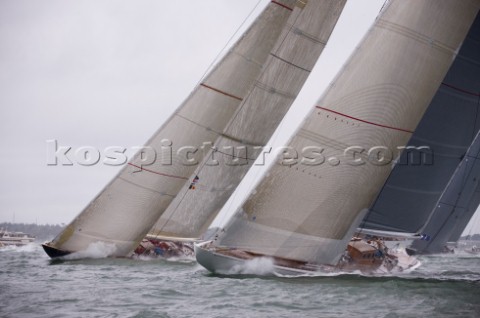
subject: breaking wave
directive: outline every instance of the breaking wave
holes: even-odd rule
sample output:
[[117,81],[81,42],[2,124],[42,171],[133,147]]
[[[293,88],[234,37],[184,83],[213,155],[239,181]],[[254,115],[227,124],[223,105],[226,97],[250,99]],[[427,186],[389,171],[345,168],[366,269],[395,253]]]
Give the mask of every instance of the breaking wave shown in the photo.
[[70,260],[83,259],[87,258],[94,259],[106,258],[112,255],[116,252],[116,248],[115,244],[102,242],[96,242],[90,244],[85,250],[77,252],[64,256],[63,259]]
[[38,248],[38,244],[36,243],[30,243],[25,245],[19,246],[9,245],[11,246],[5,246],[0,249],[0,251],[6,251],[4,252],[13,251],[22,253],[26,252],[27,253],[36,251]]
[[273,274],[275,269],[274,266],[274,262],[272,258],[264,257],[258,257],[260,258],[255,258],[234,266],[232,268],[227,274],[237,274],[258,275],[269,275]]

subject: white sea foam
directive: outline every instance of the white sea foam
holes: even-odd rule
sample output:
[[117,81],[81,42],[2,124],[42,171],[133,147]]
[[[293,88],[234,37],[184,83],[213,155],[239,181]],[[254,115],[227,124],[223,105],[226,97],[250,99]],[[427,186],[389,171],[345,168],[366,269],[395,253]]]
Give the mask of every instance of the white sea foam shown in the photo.
[[38,248],[38,244],[36,243],[31,243],[24,245],[20,246],[16,246],[12,245],[2,247],[0,250],[1,251],[12,251],[24,253],[33,252],[37,250]]
[[230,274],[242,274],[263,275],[268,275],[274,273],[274,263],[272,258],[264,257],[259,257],[246,261],[242,264],[236,265],[227,273]]
[[85,250],[73,253],[66,256],[63,258],[69,260],[89,258],[94,259],[105,258],[110,256],[114,254],[116,250],[115,244],[102,242],[94,242],[89,245]]

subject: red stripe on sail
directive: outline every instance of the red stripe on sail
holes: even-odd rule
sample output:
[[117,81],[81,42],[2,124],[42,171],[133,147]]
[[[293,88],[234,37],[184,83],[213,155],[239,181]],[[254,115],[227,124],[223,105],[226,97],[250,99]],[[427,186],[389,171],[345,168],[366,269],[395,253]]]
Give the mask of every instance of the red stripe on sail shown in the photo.
[[280,6],[288,10],[293,11],[293,9],[283,4],[273,0],[271,2]]
[[408,133],[413,133],[413,131],[401,128],[395,127],[390,126],[376,123],[368,121],[354,117],[338,112],[319,106],[316,106],[316,108],[324,110],[338,115],[344,117],[357,121],[376,126],[389,129],[400,131]]
[[199,84],[204,87],[219,93],[232,98],[242,101],[243,99],[234,95],[228,93],[215,88],[210,86],[203,83]]

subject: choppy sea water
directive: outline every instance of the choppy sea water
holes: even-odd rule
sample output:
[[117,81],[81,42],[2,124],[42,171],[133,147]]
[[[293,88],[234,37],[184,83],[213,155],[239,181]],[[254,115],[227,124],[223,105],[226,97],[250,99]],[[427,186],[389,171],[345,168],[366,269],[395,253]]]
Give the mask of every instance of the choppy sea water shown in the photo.
[[[22,247],[0,248],[0,317],[450,317],[480,317],[480,256],[472,256],[466,253],[452,255],[421,257],[422,266],[410,273],[395,276],[367,277],[355,274],[294,278],[277,277],[270,275],[238,275],[224,276],[211,274],[193,261],[172,261],[145,259],[75,259],[59,262],[50,260],[37,243]],[[259,262],[259,269],[251,268],[252,272],[265,273]]]

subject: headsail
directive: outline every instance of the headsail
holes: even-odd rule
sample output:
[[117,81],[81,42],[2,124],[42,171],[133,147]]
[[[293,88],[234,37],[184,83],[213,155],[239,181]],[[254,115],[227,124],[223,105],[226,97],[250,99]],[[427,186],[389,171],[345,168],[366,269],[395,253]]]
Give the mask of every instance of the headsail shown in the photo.
[[430,221],[423,231],[426,233],[427,239],[414,241],[411,247],[417,253],[441,253],[445,248],[447,241],[457,241],[473,215],[477,209],[480,202],[480,133],[478,133],[474,141],[456,170],[437,204]]
[[215,144],[215,150],[209,152],[190,180],[195,180],[195,190],[189,185],[185,185],[179,196],[175,199],[150,232],[151,235],[174,237],[199,237],[208,227],[247,172],[297,96],[326,44],[340,15],[346,1],[330,0],[320,0],[316,1],[308,1],[304,7],[295,9],[267,61],[264,69],[252,89]]
[[[480,18],[478,14],[455,60],[409,142],[407,148],[395,166],[386,183],[368,214],[360,226],[362,231],[386,231],[412,233],[421,232],[429,235],[434,234],[422,229],[426,224],[452,175],[472,142],[480,127]],[[437,217],[433,216],[434,223]]]
[[333,83],[287,145],[302,154],[304,160],[302,165],[276,165],[271,168],[230,222],[223,233],[214,244],[220,247],[230,247],[265,255],[323,264],[336,264],[346,247],[348,242],[381,188],[390,172],[390,165],[386,165],[396,147],[407,142],[446,74],[478,10],[480,1],[425,0],[391,0],[374,25]]
[[[260,74],[295,5],[296,0],[272,0],[251,26],[227,54],[195,89],[169,120],[156,132],[146,145],[160,151],[164,147],[172,146],[172,152],[176,153],[183,146],[201,146],[203,142],[215,140],[221,135],[226,125],[237,111],[243,100]],[[146,166],[145,153],[139,152],[133,159],[67,227],[64,231],[45,247],[67,253],[86,249],[91,243],[98,242],[110,243],[116,245],[112,256],[123,256],[132,251],[173,200],[195,170],[195,166],[186,164],[178,157],[174,157],[173,162],[159,156],[154,163]]]

